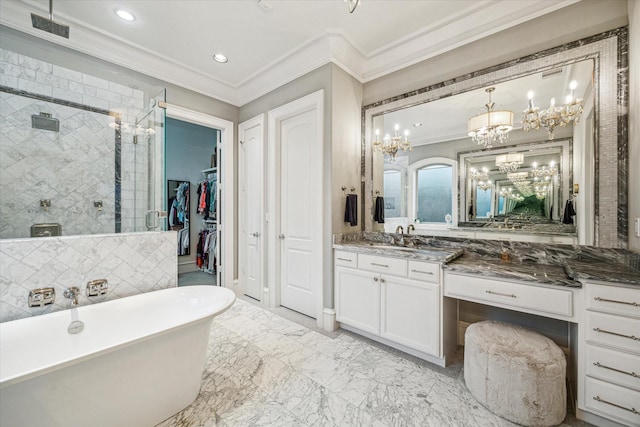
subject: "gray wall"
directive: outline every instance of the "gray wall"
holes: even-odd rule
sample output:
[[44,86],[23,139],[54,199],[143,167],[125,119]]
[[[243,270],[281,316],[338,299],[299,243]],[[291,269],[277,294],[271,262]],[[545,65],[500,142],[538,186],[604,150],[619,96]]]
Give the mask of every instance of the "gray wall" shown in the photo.
[[515,59],[608,30],[627,25],[627,0],[583,0],[575,4],[464,46],[364,84],[364,101],[365,105],[413,90],[418,89],[472,72]]

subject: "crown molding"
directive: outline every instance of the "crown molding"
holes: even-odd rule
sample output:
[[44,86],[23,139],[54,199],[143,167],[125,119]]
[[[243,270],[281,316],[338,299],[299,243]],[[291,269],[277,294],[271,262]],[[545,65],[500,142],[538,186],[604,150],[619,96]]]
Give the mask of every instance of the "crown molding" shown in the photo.
[[62,14],[56,14],[56,20],[71,25],[71,36],[68,40],[33,28],[30,19],[30,12],[39,12],[39,9],[29,9],[27,4],[3,0],[0,4],[0,24],[28,34],[97,58],[164,81],[220,100],[237,106],[237,89],[231,85],[206,75],[198,71],[177,63],[173,60],[124,40],[116,38]]
[[0,1],[0,23],[14,29],[202,94],[240,107],[317,68],[328,63],[334,63],[362,83],[370,81],[535,18],[578,2],[579,0],[550,1],[546,0],[510,1],[483,0],[445,20],[375,51],[367,56],[356,47],[345,34],[338,31],[327,31],[276,59],[244,80],[236,84],[219,80],[161,55],[67,17],[63,20],[71,24],[72,38],[68,40],[31,28],[29,4],[10,1]]

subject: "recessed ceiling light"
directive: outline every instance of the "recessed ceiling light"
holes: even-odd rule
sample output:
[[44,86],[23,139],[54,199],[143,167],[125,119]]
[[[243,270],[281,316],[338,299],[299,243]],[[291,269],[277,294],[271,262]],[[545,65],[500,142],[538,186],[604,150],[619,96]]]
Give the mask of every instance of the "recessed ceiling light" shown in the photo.
[[126,21],[130,22],[135,20],[135,16],[129,12],[123,9],[117,9],[115,12],[117,16]]
[[217,53],[213,55],[213,59],[218,62],[220,63],[224,63],[228,62],[228,58],[223,54],[221,53]]
[[422,123],[415,123],[414,122],[413,127],[419,127],[423,125]]

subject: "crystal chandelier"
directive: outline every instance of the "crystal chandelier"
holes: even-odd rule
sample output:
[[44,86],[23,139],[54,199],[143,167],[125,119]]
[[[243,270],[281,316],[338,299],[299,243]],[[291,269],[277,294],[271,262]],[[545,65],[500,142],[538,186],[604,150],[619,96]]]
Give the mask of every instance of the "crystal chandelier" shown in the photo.
[[468,135],[472,137],[472,141],[477,144],[488,148],[497,142],[502,143],[506,142],[509,133],[513,128],[513,112],[506,110],[493,110],[494,104],[491,100],[491,95],[495,88],[491,87],[485,90],[489,95],[489,102],[485,105],[487,112],[474,116],[468,120]]
[[548,187],[547,185],[541,185],[539,184],[534,186],[535,195],[539,200],[543,200],[546,196],[547,195]]
[[391,161],[395,161],[396,155],[399,149],[407,152],[412,150],[412,145],[408,138],[409,134],[408,130],[404,130],[404,136],[400,136],[400,127],[397,123],[394,128],[395,130],[395,134],[392,138],[388,133],[380,142],[379,136],[380,134],[377,128],[375,132],[375,139],[372,145],[372,150],[375,152],[381,152],[389,156]]
[[551,177],[557,175],[557,168],[554,161],[551,161],[548,166],[543,166],[538,168],[536,161],[532,165],[533,169],[530,171],[530,175],[534,178],[535,181],[544,180],[549,181]]
[[483,167],[482,171],[478,171],[477,169],[473,168],[470,169],[470,179],[473,180],[482,181],[486,181],[489,179],[488,170],[486,167]]
[[570,90],[570,94],[566,96],[564,104],[560,107],[556,107],[555,102],[555,98],[551,98],[549,109],[541,110],[533,104],[534,91],[529,91],[527,95],[528,99],[528,108],[524,110],[522,115],[523,131],[538,130],[541,126],[547,129],[549,134],[549,139],[554,139],[554,128],[566,126],[572,122],[577,124],[583,111],[583,100],[580,98],[576,98],[574,93],[577,86],[577,81],[572,81],[569,86]]
[[521,153],[510,153],[496,156],[496,160],[495,163],[499,170],[504,173],[513,172],[517,171],[520,166],[524,161],[524,155]]
[[493,184],[491,180],[486,180],[488,181],[479,181],[477,185],[477,187],[481,189],[486,192],[489,189],[493,187]]

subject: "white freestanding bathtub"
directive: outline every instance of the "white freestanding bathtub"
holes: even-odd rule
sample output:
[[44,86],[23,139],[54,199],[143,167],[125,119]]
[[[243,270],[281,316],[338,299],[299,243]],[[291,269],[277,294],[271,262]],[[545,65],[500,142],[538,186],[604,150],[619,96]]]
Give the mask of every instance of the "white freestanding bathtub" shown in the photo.
[[[151,427],[183,409],[193,401],[199,392],[212,319],[235,303],[235,295],[230,289],[213,286],[190,286],[163,290],[0,324],[0,425],[9,427],[28,426],[112,426]],[[67,330],[70,323],[76,320],[83,322],[85,327],[80,333],[70,334]]]

